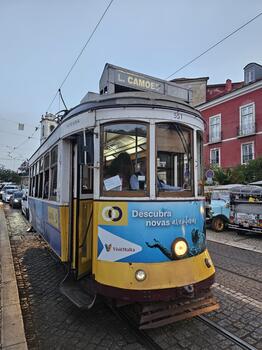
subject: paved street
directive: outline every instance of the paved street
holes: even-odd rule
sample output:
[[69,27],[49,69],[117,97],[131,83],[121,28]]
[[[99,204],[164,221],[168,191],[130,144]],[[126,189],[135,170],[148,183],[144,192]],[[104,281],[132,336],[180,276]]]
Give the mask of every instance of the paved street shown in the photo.
[[250,233],[238,233],[235,231],[231,230],[227,230],[223,232],[216,232],[209,229],[207,229],[207,239],[214,242],[221,243],[231,246],[240,248],[254,251],[262,253],[262,235],[258,234]]
[[[65,271],[57,259],[40,237],[36,234],[26,232],[28,225],[18,210],[13,210],[5,205],[5,213],[11,242],[27,341],[29,349],[123,349],[131,350],[148,348],[131,331],[128,325],[114,315],[100,298],[92,311],[80,311],[59,293],[59,284],[65,275]],[[246,250],[215,242],[216,235],[209,231],[208,236],[213,240],[208,242],[208,246],[216,267],[217,274],[216,283],[213,290],[221,305],[219,310],[211,313],[206,317],[245,341],[257,349],[262,349],[262,274],[261,270],[262,260],[262,254],[251,250]],[[174,324],[145,332],[161,349],[242,349],[197,318],[196,319],[178,322]],[[247,245],[253,238],[259,245],[261,241],[260,237],[241,238]],[[234,233],[224,233],[222,237],[227,237],[227,241],[232,241],[236,238]]]

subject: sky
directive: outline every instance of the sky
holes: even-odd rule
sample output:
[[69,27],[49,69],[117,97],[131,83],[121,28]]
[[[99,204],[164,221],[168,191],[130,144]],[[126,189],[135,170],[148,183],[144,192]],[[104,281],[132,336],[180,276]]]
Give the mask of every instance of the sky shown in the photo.
[[[16,170],[22,161],[30,157],[39,145],[39,130],[35,131],[43,114],[50,112],[55,113],[63,107],[57,97],[51,108],[47,109],[55,94],[110,1],[106,0],[0,0],[0,164],[10,169]],[[62,88],[63,97],[69,108],[76,106],[88,91],[98,92],[99,80],[104,67],[107,62],[139,72],[164,79],[192,59],[262,11],[262,0],[222,0],[218,1],[198,0],[114,0],[94,35]],[[208,84],[223,83],[229,78],[235,81],[243,81],[243,67],[250,62],[262,63],[262,47],[261,43],[262,15],[256,20],[171,78],[209,76]],[[24,123],[24,130],[18,130],[18,123]]]

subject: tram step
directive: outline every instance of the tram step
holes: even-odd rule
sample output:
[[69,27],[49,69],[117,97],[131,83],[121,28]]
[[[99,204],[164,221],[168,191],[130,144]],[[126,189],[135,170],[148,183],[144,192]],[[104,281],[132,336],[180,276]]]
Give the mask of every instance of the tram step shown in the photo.
[[182,320],[187,319],[206,313],[219,309],[219,305],[216,300],[211,294],[207,294],[206,296],[196,299],[184,302],[179,304],[174,302],[154,304],[153,303],[151,308],[150,305],[145,306],[142,311],[140,322],[139,329],[146,329],[155,328]]
[[75,280],[73,276],[69,275],[68,277],[63,280],[60,284],[60,292],[65,296],[74,304],[79,308],[84,309],[91,309],[95,302],[96,298],[96,294],[92,295],[85,290],[82,285],[80,281]]

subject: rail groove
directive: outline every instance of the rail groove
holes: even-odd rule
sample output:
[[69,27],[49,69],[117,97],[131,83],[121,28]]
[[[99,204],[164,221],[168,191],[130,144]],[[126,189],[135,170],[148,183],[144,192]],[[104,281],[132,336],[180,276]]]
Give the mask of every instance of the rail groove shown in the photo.
[[235,335],[225,329],[214,322],[208,319],[207,317],[203,316],[196,316],[196,319],[200,320],[203,324],[204,323],[215,330],[222,335],[231,341],[235,344],[239,346],[243,349],[248,350],[256,350],[258,349],[254,347]]
[[145,331],[138,329],[138,327],[137,323],[128,316],[121,308],[117,308],[107,303],[106,302],[106,306],[110,308],[110,309],[118,318],[126,323],[130,330],[130,331],[142,345],[144,345],[146,349],[153,350],[163,350],[163,348],[152,339]]
[[249,280],[253,281],[260,284],[262,283],[262,281],[258,279],[256,279],[252,277],[247,276],[235,271],[233,271],[224,267],[220,266],[216,264],[215,267],[217,269],[219,269],[233,274],[246,279]]

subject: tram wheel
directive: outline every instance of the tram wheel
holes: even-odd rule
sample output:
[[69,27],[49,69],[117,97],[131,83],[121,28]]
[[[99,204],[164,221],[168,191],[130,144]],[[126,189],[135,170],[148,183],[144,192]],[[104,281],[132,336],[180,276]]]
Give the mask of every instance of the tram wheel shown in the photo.
[[218,217],[217,217],[213,219],[212,222],[211,226],[214,231],[218,232],[222,232],[225,228],[225,223],[223,219],[224,218]]

